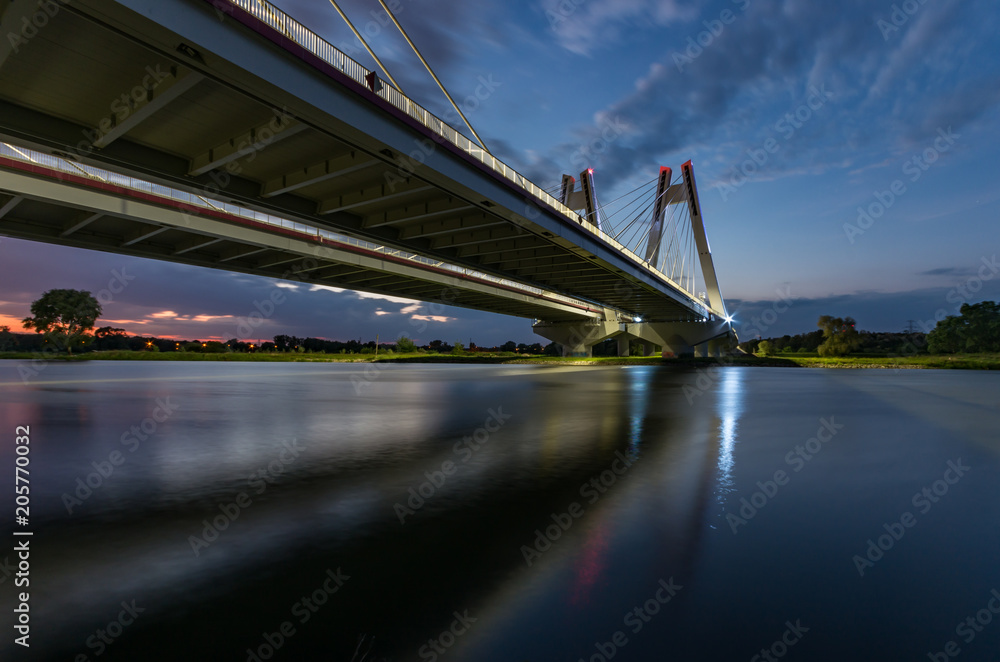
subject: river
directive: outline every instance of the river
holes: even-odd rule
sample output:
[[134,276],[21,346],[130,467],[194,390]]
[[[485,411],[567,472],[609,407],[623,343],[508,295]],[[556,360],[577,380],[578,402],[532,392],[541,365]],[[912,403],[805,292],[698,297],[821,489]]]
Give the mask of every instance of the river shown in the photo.
[[[53,363],[22,379],[24,363],[0,363],[0,476],[11,530],[30,531],[30,586],[14,589],[17,535],[0,552],[4,660],[424,660],[495,662],[706,660],[999,660],[1000,656],[1000,376],[990,372],[713,367],[709,370],[637,367],[418,365],[368,366],[309,363],[116,362]],[[30,522],[21,528],[13,520],[16,426],[29,429]],[[30,653],[15,644],[14,611],[29,590]]]

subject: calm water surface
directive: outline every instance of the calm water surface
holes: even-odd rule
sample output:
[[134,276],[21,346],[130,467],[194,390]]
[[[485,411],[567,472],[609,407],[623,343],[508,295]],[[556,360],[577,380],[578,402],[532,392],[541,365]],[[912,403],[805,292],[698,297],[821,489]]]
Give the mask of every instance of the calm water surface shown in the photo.
[[[14,427],[28,424],[31,435],[31,653],[13,645],[14,579],[7,564],[0,571],[3,635],[0,660],[425,660],[493,662],[723,660],[785,659],[790,660],[944,660],[948,643],[964,661],[1000,659],[1000,541],[1000,375],[970,372],[721,368],[707,373],[657,367],[395,366],[364,371],[350,365],[96,362],[50,366],[24,384],[13,361],[0,364],[0,491],[13,511]],[[0,554],[13,561],[13,541]]]

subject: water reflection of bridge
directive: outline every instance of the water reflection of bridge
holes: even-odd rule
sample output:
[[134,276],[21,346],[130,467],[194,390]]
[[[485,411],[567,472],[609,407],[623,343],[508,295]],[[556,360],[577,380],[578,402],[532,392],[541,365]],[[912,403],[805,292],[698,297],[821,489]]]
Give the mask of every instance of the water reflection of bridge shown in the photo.
[[[94,630],[96,617],[120,601],[123,589],[152,606],[146,623],[116,645],[119,653],[142,651],[143,659],[177,659],[193,640],[206,641],[205,653],[227,658],[259,638],[262,628],[288,618],[287,608],[329,567],[341,566],[352,577],[344,590],[288,646],[294,650],[349,651],[361,631],[408,654],[449,622],[452,611],[467,609],[481,620],[460,646],[475,657],[505,641],[515,647],[526,619],[552,626],[551,646],[570,644],[577,630],[566,622],[602,626],[623,595],[647,593],[649,576],[689,576],[707,511],[715,502],[717,476],[738,404],[710,392],[689,406],[681,388],[693,375],[646,367],[622,369],[490,369],[489,387],[480,380],[390,369],[383,375],[377,400],[396,402],[401,417],[377,429],[370,422],[383,411],[373,399],[356,400],[348,380],[329,385],[330,398],[343,403],[303,423],[316,434],[303,461],[267,489],[212,546],[195,558],[188,541],[263,456],[233,456],[228,467],[198,467],[194,479],[167,470],[149,472],[152,495],[140,500],[122,493],[64,524],[55,517],[38,533],[49,541],[39,554],[48,574],[39,590],[40,618],[59,625],[39,647],[68,652]],[[485,412],[500,401],[513,416],[401,527],[393,507],[426,478],[423,474],[457,458],[452,446],[468,430],[467,419],[441,403],[462,399],[466,411]],[[575,501],[585,508],[582,516],[529,568],[520,548]],[[611,466],[619,454],[635,460],[631,468],[593,504],[580,495],[580,487]],[[164,450],[181,456],[209,443],[247,449],[236,439],[193,438],[189,431],[161,441]],[[170,500],[156,500],[157,481]],[[183,642],[176,637],[177,626],[187,633]]]

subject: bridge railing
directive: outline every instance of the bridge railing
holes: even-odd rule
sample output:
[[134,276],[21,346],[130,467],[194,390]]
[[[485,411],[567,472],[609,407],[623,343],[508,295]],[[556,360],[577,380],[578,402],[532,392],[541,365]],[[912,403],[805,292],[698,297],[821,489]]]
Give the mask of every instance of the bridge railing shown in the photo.
[[6,143],[0,142],[0,156],[38,165],[70,174],[84,176],[94,180],[180,202],[208,210],[213,210],[286,229],[329,242],[357,247],[431,267],[522,292],[538,297],[575,306],[581,302],[567,296],[523,283],[426,257],[421,255],[371,242],[222,201],[157,184],[144,180]]
[[[664,273],[647,264],[644,260],[610,236],[591,224],[584,222],[579,214],[566,206],[559,200],[489,153],[485,149],[409,98],[388,82],[384,82],[377,94],[395,107],[508,180],[536,199],[551,207],[570,221],[576,223],[674,286],[680,292],[689,298],[694,307],[708,310],[700,300]],[[227,0],[232,4],[241,8],[362,85],[367,86],[366,76],[372,72],[284,12],[265,0]]]

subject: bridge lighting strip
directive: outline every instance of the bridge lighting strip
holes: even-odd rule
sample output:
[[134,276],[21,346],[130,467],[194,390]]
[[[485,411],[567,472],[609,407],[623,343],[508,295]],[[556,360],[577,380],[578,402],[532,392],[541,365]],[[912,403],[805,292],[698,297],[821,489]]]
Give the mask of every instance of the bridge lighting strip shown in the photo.
[[595,312],[600,311],[587,302],[500,277],[425,257],[418,254],[393,248],[297,222],[230,203],[226,203],[128,176],[6,143],[0,141],[0,156],[77,176],[84,176],[93,180],[169,200],[184,203],[207,210],[247,219],[302,234],[322,243],[332,242],[355,247],[403,260],[411,260],[435,269],[449,271],[461,276],[529,294],[537,298],[542,298]]

